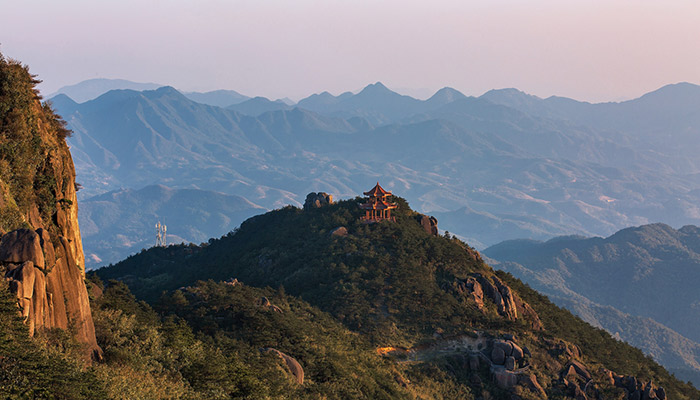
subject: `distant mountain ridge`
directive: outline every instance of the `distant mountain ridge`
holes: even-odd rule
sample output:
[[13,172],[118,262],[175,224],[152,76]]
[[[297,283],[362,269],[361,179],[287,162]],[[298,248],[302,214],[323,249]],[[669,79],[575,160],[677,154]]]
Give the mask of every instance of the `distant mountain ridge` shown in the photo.
[[[154,90],[167,85],[155,83],[147,83],[135,82],[123,79],[115,79],[98,78],[86,80],[72,85],[62,87],[55,92],[46,97],[53,101],[58,96],[63,95],[68,97],[77,103],[83,103],[87,101],[95,99],[108,92],[114,90],[133,90],[137,91]],[[215,90],[207,92],[183,92],[184,95],[190,99],[199,103],[221,107],[225,107],[240,103],[251,98],[241,94],[233,90]]]
[[153,83],[145,83],[135,82],[123,79],[115,79],[97,78],[86,80],[72,85],[61,87],[56,92],[46,97],[52,98],[58,95],[63,94],[69,97],[77,103],[82,103],[94,99],[111,90],[122,90],[126,89],[139,91],[146,90],[154,90],[164,85]]
[[[70,139],[84,198],[121,187],[139,187],[155,184],[213,190],[239,195],[268,209],[300,203],[308,192],[325,191],[341,197],[351,197],[367,189],[367,182],[381,181],[389,188],[400,189],[416,201],[418,210],[445,215],[467,208],[454,223],[449,216],[440,226],[485,247],[502,240],[523,237],[542,239],[563,234],[608,235],[623,227],[657,221],[677,224],[700,223],[696,205],[700,198],[700,174],[692,157],[681,156],[670,146],[656,146],[643,135],[635,135],[635,131],[585,125],[546,105],[555,98],[544,100],[515,91],[495,91],[481,97],[468,97],[446,87],[427,100],[418,100],[393,92],[378,82],[355,94],[349,92],[336,96],[326,93],[311,96],[292,107],[262,99],[257,100],[284,109],[254,110],[257,117],[194,102],[171,87],[145,92],[116,91],[79,105],[59,98],[56,106],[75,133]],[[677,132],[676,126],[688,126],[676,134],[689,155],[696,147],[689,133],[699,129],[692,118],[668,125],[668,132]],[[671,86],[665,96],[699,89],[692,85]],[[498,103],[499,94],[525,100],[508,105]],[[567,100],[574,110],[586,110],[594,105]],[[494,230],[484,233],[483,222],[488,220]],[[530,110],[516,105],[526,101]],[[617,105],[601,104],[603,110]]]
[[496,261],[493,266],[509,271],[549,296],[558,304],[574,311],[589,322],[603,327],[613,333],[618,332],[622,338],[646,350],[669,367],[694,371],[696,381],[700,370],[700,293],[696,290],[700,277],[700,229],[696,226],[685,226],[677,230],[667,225],[656,223],[622,230],[606,238],[561,237],[545,242],[527,240],[507,241],[488,248],[483,253]]

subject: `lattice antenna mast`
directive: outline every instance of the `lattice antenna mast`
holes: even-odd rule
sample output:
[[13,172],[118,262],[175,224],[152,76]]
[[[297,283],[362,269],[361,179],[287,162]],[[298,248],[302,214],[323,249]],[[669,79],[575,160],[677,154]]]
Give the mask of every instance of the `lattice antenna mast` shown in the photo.
[[156,229],[156,242],[155,246],[158,247],[165,247],[167,244],[167,226],[163,224],[161,224],[159,220],[155,225]]

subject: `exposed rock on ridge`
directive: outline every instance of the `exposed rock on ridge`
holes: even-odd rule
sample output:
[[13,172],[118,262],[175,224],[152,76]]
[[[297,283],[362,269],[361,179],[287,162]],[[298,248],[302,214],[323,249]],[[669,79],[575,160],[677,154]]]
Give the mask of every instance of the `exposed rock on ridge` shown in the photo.
[[[0,218],[0,268],[18,299],[18,305],[32,335],[41,330],[53,328],[71,329],[76,335],[76,339],[85,345],[85,355],[100,358],[101,352],[96,342],[88,295],[84,280],[84,257],[79,227],[74,164],[65,139],[69,133],[49,106],[42,105],[33,86],[36,82],[24,67],[4,60],[0,54],[0,96],[5,107],[0,110],[0,140],[15,143],[15,151],[5,151],[0,147],[0,194],[3,199],[0,210],[6,218]],[[2,233],[2,227],[10,233]]]
[[474,302],[477,308],[483,311],[486,310],[484,302],[486,298],[495,304],[498,314],[509,320],[514,321],[519,318],[527,320],[533,329],[540,330],[544,328],[540,318],[531,306],[514,294],[511,288],[496,276],[486,277],[480,274],[474,274],[463,280],[458,280],[454,282],[452,287],[454,291]]
[[333,196],[327,193],[323,192],[311,192],[306,197],[304,205],[304,209],[318,208],[322,207],[326,205],[333,204]]
[[422,214],[418,214],[416,218],[426,232],[426,233],[430,234],[434,236],[438,236],[439,231],[438,230],[438,222],[435,217]]
[[26,320],[31,336],[40,329],[74,327],[77,339],[88,346],[88,354],[99,358],[100,350],[96,343],[93,323],[90,310],[88,294],[83,279],[83,272],[79,267],[68,239],[61,236],[54,247],[50,235],[46,230],[40,228],[36,232],[25,228],[5,234],[0,241],[0,262],[4,263],[5,277],[9,282],[11,290],[16,294],[22,315]]

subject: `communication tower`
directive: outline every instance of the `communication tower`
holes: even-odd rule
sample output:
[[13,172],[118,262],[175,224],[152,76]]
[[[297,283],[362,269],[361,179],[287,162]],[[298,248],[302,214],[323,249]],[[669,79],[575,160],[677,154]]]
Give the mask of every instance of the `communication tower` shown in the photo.
[[155,226],[156,228],[156,242],[155,246],[158,247],[166,247],[167,245],[167,226],[163,224],[161,224],[159,220]]

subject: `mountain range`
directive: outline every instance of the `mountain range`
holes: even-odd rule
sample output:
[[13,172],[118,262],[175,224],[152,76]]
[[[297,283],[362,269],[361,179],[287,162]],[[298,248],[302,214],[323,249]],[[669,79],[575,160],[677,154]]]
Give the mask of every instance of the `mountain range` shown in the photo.
[[555,238],[545,242],[528,240],[505,241],[483,251],[494,267],[510,272],[549,297],[557,304],[571,310],[591,324],[598,326],[643,349],[684,379],[700,382],[700,295],[696,289],[700,278],[700,228],[688,225],[676,230],[667,225],[656,223],[622,230],[607,238],[568,236]]
[[[689,84],[674,84],[629,102],[592,104],[561,98],[541,99],[512,89],[492,91],[475,98],[446,87],[424,101],[395,93],[378,82],[355,94],[349,92],[336,96],[326,93],[311,96],[292,106],[260,98],[250,100],[280,108],[268,111],[251,107],[248,113],[197,103],[169,86],[151,91],[116,90],[80,104],[63,95],[51,99],[74,133],[70,141],[81,187],[81,200],[118,188],[139,188],[154,184],[214,191],[237,195],[270,210],[288,204],[300,205],[307,192],[326,191],[338,197],[354,197],[379,179],[385,187],[414,199],[416,209],[439,216],[443,227],[481,249],[504,240],[524,237],[542,240],[561,234],[608,235],[624,227],[659,221],[675,226],[700,222],[700,177],[693,154],[699,150],[692,133],[698,130],[697,113],[693,113],[700,87]],[[662,131],[675,139],[659,142],[653,133]],[[667,103],[680,107],[669,119]]]
[[[229,231],[219,239],[147,249],[86,275],[73,160],[65,139],[72,134],[49,104],[42,104],[28,67],[0,56],[0,221],[0,321],[0,392],[4,397],[111,398],[543,398],[698,399],[699,391],[680,381],[642,352],[573,316],[505,271],[494,271],[474,248],[452,235],[438,233],[435,220],[412,210],[404,198],[393,195],[395,210],[391,219],[367,224],[357,198],[334,202],[326,193],[316,195],[326,202],[307,202],[302,209],[290,205],[248,219],[230,231],[236,220],[263,208],[239,196],[197,189],[197,184],[215,185],[212,172],[218,164],[223,183],[232,173],[256,183],[235,168],[258,166],[257,179],[272,178],[271,188],[303,184],[304,174],[318,174],[314,163],[285,170],[284,163],[335,157],[334,162],[349,154],[358,164],[344,164],[347,172],[389,165],[401,177],[407,165],[428,167],[430,158],[447,157],[457,165],[469,155],[517,160],[529,152],[508,121],[532,121],[513,108],[459,96],[445,89],[436,101],[398,98],[379,83],[353,96],[384,97],[407,107],[361,107],[350,98],[325,115],[295,107],[265,112],[256,116],[194,102],[169,86],[151,91],[112,90],[94,100],[78,104],[65,95],[55,97],[79,135],[75,153],[89,158],[107,185],[165,176],[188,188],[157,185],[106,192],[89,199],[81,217],[87,237],[93,232],[109,241],[136,240],[152,218],[168,214],[175,224],[174,235],[207,235],[199,229]],[[668,325],[692,321],[677,329],[692,338],[694,322],[693,283],[700,246],[700,228],[689,226],[677,230],[658,224],[621,231],[610,238],[579,246],[588,239],[568,236],[545,244],[566,243],[562,256],[582,271],[581,281],[600,276],[622,284],[622,300],[660,301],[677,293],[681,314],[667,318]],[[637,318],[639,331],[676,335],[685,353],[676,354],[690,364],[697,346],[653,321]],[[616,318],[620,329],[627,329],[634,318],[612,309],[608,314],[595,310],[601,326]],[[504,258],[525,253],[530,241],[496,245]],[[559,135],[557,121],[544,135],[588,143],[583,135]],[[98,117],[105,109],[113,112],[112,125],[98,125]],[[550,277],[572,275],[559,259]],[[494,137],[482,136],[476,126],[493,126]],[[239,158],[240,164],[220,163],[225,154]],[[571,289],[587,288],[587,284],[569,280]],[[394,147],[397,142],[412,143],[405,150]],[[208,175],[194,169],[209,166]],[[659,320],[660,308],[649,309]],[[83,194],[96,188],[86,183]],[[414,170],[415,178],[430,174]],[[404,122],[381,122],[394,117]]]

